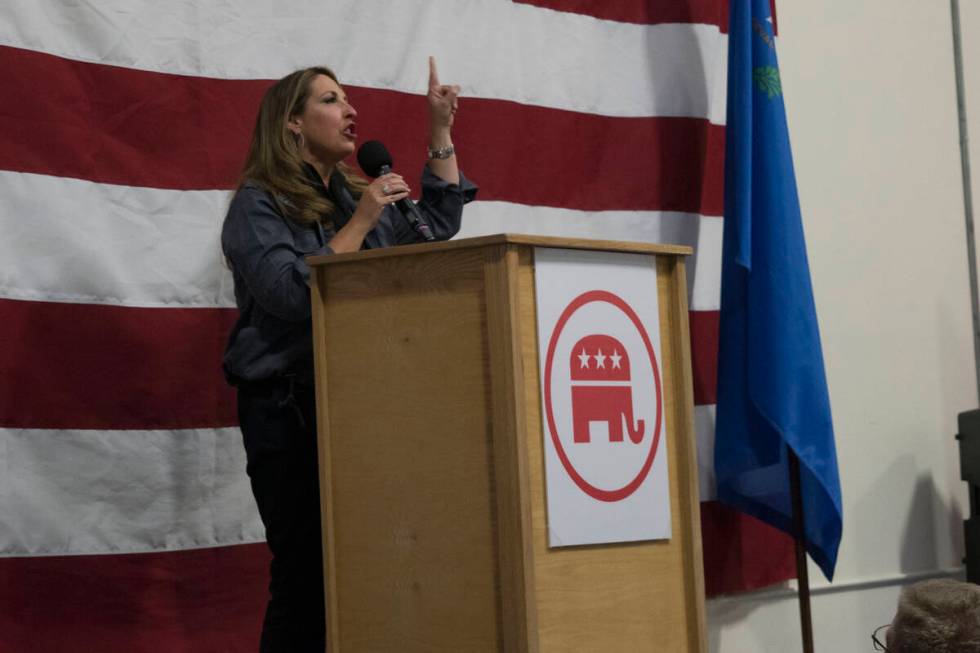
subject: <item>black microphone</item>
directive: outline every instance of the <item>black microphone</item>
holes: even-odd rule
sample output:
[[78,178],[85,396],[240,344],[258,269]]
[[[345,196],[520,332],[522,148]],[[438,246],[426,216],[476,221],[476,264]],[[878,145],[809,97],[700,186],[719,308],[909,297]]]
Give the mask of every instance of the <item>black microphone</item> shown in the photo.
[[[393,164],[391,156],[384,144],[377,140],[373,140],[364,143],[358,150],[357,159],[360,166],[367,175],[373,178],[390,173]],[[425,221],[421,213],[410,198],[403,198],[395,202],[396,206],[413,229],[426,241],[431,241],[435,240],[430,227]]]

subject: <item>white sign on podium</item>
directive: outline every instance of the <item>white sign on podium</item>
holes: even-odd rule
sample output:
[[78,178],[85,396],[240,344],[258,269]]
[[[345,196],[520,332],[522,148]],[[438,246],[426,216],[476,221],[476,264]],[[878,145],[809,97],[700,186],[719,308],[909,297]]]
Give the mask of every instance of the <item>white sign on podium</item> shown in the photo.
[[655,258],[649,255],[539,248],[535,249],[535,269],[549,537],[550,547],[669,538],[671,534],[658,301]]

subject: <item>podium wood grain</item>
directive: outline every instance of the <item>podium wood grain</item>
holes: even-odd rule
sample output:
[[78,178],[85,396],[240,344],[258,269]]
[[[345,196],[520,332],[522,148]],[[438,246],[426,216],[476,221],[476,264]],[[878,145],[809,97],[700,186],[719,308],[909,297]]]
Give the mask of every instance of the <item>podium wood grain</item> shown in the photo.
[[334,653],[397,651],[453,652],[706,651],[691,380],[683,248],[574,240],[573,248],[657,254],[661,346],[673,536],[667,541],[558,548],[548,548],[533,260],[533,246],[562,246],[556,239],[498,236],[432,245],[422,245],[314,260],[313,286],[321,488],[330,650]]

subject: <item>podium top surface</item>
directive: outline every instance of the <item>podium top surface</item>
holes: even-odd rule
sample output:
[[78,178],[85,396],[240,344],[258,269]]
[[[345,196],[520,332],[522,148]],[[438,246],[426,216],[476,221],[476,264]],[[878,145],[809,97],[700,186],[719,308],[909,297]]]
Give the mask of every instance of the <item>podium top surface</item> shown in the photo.
[[311,256],[307,258],[307,263],[312,266],[327,265],[376,258],[411,255],[460,249],[476,248],[494,245],[511,244],[566,249],[575,249],[661,255],[673,255],[686,256],[693,253],[693,249],[689,246],[604,240],[584,239],[516,234],[495,234],[493,235],[437,242],[412,244],[340,254]]

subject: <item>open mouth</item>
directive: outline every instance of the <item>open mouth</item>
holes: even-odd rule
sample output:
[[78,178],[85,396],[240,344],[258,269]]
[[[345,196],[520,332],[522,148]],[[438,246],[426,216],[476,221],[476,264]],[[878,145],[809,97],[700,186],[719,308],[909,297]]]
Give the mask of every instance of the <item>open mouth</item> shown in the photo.
[[356,137],[356,125],[352,124],[346,128],[342,132],[344,136],[348,138],[355,139]]

